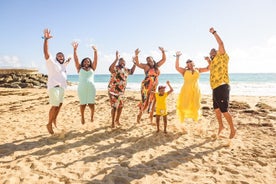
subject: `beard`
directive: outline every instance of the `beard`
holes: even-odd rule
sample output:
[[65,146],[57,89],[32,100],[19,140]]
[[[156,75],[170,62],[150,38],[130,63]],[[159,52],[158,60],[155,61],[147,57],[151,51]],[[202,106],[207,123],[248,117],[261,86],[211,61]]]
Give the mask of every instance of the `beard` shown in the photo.
[[61,60],[57,58],[55,59],[61,64],[65,63],[64,62],[64,59]]
[[119,64],[120,65],[118,65],[120,69],[121,67],[121,69],[125,67],[125,64]]

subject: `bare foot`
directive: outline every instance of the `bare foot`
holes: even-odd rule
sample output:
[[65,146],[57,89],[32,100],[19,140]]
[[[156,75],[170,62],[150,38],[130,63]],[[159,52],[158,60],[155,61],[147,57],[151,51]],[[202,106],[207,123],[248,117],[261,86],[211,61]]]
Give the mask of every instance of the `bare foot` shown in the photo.
[[236,129],[232,130],[234,131],[231,131],[229,138],[231,139],[234,138],[234,137],[236,133]]
[[113,122],[111,126],[111,128],[115,128],[115,123]]
[[224,126],[220,126],[222,127],[219,127],[218,133],[218,137],[224,128]]
[[155,132],[158,133],[159,133],[159,129]]
[[82,117],[81,122],[84,126],[85,122],[84,117],[83,119]]
[[91,122],[94,122],[94,118],[92,116],[91,118]]
[[167,134],[167,132],[168,131],[164,130],[164,133]]
[[47,129],[50,134],[54,134],[54,132],[52,128],[52,124],[50,123],[47,124]]

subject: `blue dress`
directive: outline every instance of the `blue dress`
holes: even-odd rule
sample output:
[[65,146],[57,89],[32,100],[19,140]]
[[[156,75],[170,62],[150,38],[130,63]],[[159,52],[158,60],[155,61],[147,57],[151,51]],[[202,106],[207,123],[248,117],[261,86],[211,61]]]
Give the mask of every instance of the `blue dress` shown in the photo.
[[94,104],[95,102],[96,90],[94,82],[94,71],[91,69],[87,71],[81,68],[79,72],[79,78],[78,91],[78,95],[80,102],[81,105],[88,104]]

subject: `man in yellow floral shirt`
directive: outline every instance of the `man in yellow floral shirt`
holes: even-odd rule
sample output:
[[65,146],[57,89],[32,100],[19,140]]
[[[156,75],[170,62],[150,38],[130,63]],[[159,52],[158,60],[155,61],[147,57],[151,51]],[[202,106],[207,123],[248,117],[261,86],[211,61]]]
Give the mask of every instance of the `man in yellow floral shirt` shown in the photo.
[[213,106],[219,125],[218,136],[224,128],[224,126],[222,122],[222,115],[224,116],[228,123],[230,128],[230,134],[229,138],[231,139],[235,136],[236,132],[233,123],[231,114],[228,111],[229,101],[229,97],[230,89],[229,82],[228,67],[229,57],[226,52],[224,46],[223,42],[216,31],[215,32],[214,28],[210,28],[210,34],[211,32],[214,36],[218,44],[218,50],[214,49],[215,48],[211,49],[210,54],[210,58],[206,57],[207,60],[210,64],[210,84],[213,91]]

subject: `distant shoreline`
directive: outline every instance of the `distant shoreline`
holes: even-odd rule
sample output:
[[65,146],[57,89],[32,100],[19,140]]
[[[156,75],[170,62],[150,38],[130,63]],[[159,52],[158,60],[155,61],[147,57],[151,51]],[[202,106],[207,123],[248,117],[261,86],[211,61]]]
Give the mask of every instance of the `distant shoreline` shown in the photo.
[[31,74],[29,73],[33,74],[38,73],[38,69],[34,68],[4,68],[0,69],[0,74],[4,74],[17,73],[26,73]]

